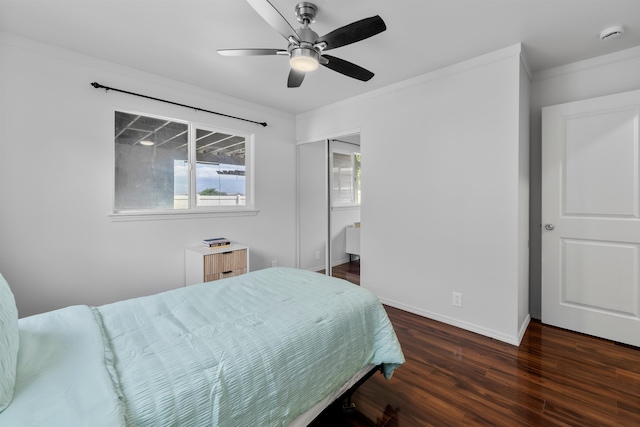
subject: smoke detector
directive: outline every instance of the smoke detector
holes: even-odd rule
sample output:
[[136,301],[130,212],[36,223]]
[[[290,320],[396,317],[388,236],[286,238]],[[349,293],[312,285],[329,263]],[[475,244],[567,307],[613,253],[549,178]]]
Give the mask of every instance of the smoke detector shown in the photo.
[[623,34],[624,30],[622,26],[614,26],[603,30],[600,34],[600,39],[603,40],[611,40],[619,37]]

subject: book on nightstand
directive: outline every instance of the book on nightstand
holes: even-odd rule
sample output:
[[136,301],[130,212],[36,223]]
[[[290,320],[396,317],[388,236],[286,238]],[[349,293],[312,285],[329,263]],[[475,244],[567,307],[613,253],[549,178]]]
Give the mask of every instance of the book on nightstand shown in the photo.
[[223,246],[227,246],[231,244],[231,243],[228,239],[224,238],[211,238],[209,239],[204,239],[203,241],[203,245],[207,247],[213,248],[217,248]]

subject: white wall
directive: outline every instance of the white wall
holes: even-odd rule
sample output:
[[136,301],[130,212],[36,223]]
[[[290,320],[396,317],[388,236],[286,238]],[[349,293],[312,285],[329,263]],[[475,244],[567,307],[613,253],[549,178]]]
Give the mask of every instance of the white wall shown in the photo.
[[531,110],[531,230],[530,308],[532,317],[541,318],[541,225],[543,220],[541,216],[541,133],[542,129],[541,108],[548,106],[640,89],[640,46],[623,51],[539,72],[533,75]]
[[[525,243],[520,218],[524,205],[520,193],[522,154],[528,160],[528,152],[521,153],[520,104],[520,46],[513,46],[369,94],[297,116],[297,140],[311,140],[346,129],[360,128],[363,178],[361,285],[375,292],[387,304],[513,343],[518,343],[523,326],[520,315],[522,270],[520,253]],[[452,307],[453,291],[463,292],[463,308]],[[389,174],[390,168],[398,173]]]
[[[0,201],[0,270],[12,287],[21,317],[73,304],[97,305],[131,297],[155,293],[184,285],[184,248],[200,244],[202,238],[223,236],[251,247],[250,268],[254,270],[268,267],[275,258],[279,265],[295,266],[296,229],[295,183],[296,179],[295,121],[292,115],[245,102],[125,67],[11,36],[3,33],[0,39]],[[112,222],[108,216],[112,209],[114,149],[113,138],[113,112],[116,108],[193,121],[255,134],[256,204],[259,213],[254,216],[126,222]],[[94,81],[109,86],[268,123],[266,127],[122,94],[97,90],[89,85]]]

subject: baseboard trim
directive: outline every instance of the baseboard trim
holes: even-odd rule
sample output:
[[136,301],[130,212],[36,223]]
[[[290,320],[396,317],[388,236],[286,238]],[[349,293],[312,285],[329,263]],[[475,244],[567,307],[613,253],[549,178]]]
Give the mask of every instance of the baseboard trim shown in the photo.
[[518,336],[512,336],[493,330],[446,316],[438,314],[389,299],[381,297],[378,298],[383,304],[434,320],[491,338],[516,346],[519,346],[530,320],[529,315],[519,330]]
[[520,327],[520,329],[518,333],[518,345],[520,344],[525,334],[530,322],[531,322],[531,316],[532,315],[528,314],[525,319],[523,323]]

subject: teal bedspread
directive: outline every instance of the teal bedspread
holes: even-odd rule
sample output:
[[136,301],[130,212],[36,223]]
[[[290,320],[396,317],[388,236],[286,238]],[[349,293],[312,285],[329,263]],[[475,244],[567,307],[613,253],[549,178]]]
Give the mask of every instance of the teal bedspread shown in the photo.
[[101,333],[100,326],[90,308],[86,306],[72,306],[63,309],[25,318],[19,320],[19,338],[20,346],[18,354],[17,373],[13,402],[0,414],[0,427],[44,426],[49,427],[117,427],[125,425],[124,409],[107,367],[112,363]]
[[127,426],[286,426],[298,415],[308,410],[330,392],[339,388],[359,370],[370,364],[381,364],[387,378],[404,360],[397,338],[381,304],[372,293],[356,285],[308,271],[285,268],[271,268],[224,280],[182,288],[147,297],[133,299],[90,309],[101,333],[105,352],[100,358],[104,365],[101,377],[111,382],[100,386],[100,390],[111,389],[121,408],[113,411],[113,421],[124,418]]

